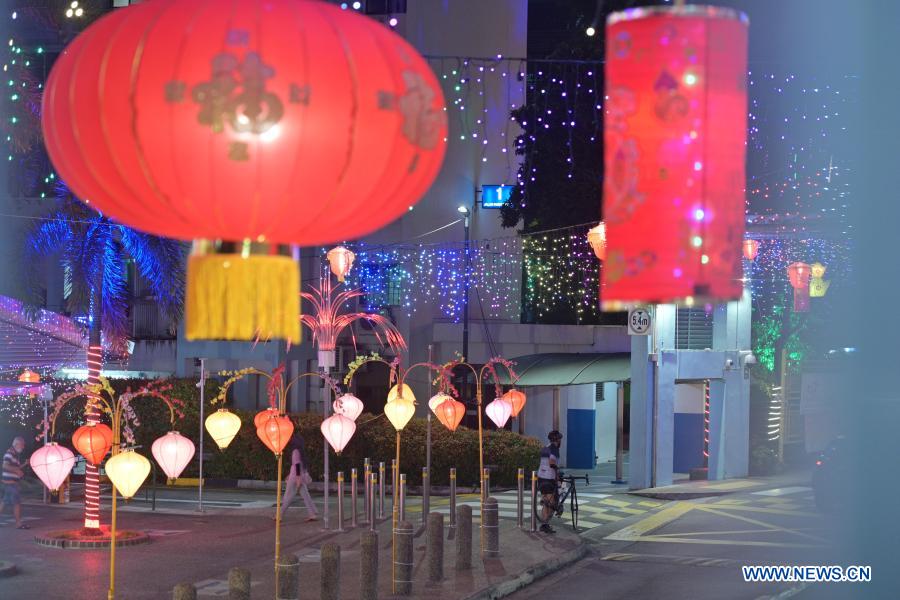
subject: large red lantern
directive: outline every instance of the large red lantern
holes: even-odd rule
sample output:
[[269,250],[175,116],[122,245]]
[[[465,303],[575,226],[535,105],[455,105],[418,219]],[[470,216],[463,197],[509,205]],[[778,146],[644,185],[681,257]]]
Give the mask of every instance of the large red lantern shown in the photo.
[[72,440],[73,445],[84,458],[93,465],[99,465],[103,460],[112,445],[112,440],[113,436],[112,431],[108,426],[102,423],[94,424],[90,423],[80,427],[73,433]]
[[47,148],[60,175],[78,196],[114,219],[150,233],[196,241],[188,267],[186,334],[188,338],[254,339],[271,336],[299,340],[299,268],[289,245],[311,246],[360,237],[396,219],[422,196],[437,174],[444,155],[447,127],[441,88],[429,66],[410,44],[375,20],[322,2],[306,0],[247,0],[224,4],[219,0],[156,0],[113,11],[91,25],[68,46],[54,65],[44,91],[42,120]]
[[744,231],[745,144],[746,130],[747,18],[729,9],[692,5],[688,6],[638,8],[612,14],[608,19],[606,38],[605,171],[602,214],[606,225],[607,255],[602,272],[604,309],[620,308],[626,304],[733,300],[741,297],[741,243]]
[[794,290],[794,304],[793,308],[794,312],[805,312],[809,311],[810,299],[810,279],[812,275],[812,270],[809,264],[801,262],[794,262],[787,267],[787,272],[790,284]]

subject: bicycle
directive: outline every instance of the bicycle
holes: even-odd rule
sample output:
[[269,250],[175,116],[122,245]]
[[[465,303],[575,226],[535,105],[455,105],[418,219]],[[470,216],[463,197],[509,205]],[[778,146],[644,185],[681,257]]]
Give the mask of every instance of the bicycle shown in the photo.
[[582,480],[589,486],[589,478],[588,474],[581,476],[567,476],[560,470],[560,483],[557,487],[552,504],[550,504],[551,511],[547,519],[543,519],[543,511],[546,501],[540,489],[536,490],[534,508],[537,521],[542,525],[548,525],[554,514],[560,518],[565,510],[565,501],[569,499],[573,530],[577,531],[578,525],[578,510],[577,490],[575,484],[575,480]]

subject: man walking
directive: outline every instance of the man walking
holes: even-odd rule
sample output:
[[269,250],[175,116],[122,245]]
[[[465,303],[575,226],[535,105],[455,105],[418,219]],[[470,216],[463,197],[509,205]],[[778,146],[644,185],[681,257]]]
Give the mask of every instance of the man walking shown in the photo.
[[19,436],[13,439],[12,445],[6,452],[3,457],[2,472],[3,498],[0,504],[0,515],[4,512],[7,505],[12,505],[16,528],[21,529],[29,529],[28,525],[22,523],[21,516],[20,482],[24,475],[21,456],[25,446],[24,437]]

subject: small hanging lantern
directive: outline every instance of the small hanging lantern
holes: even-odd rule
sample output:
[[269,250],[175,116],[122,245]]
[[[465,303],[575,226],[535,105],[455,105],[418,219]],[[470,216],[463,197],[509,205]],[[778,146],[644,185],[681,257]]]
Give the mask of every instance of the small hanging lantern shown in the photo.
[[241,426],[241,421],[239,417],[225,408],[221,408],[207,417],[205,421],[205,426],[209,434],[220,449],[225,450],[237,434]]
[[286,416],[271,416],[265,423],[258,427],[256,431],[258,436],[261,440],[276,456],[280,455],[282,451],[290,439],[294,431],[294,425],[290,418]]
[[397,431],[403,430],[415,413],[415,403],[411,394],[398,397],[386,403],[384,410],[386,416]]
[[790,283],[794,290],[794,312],[805,312],[809,311],[810,286],[811,270],[810,265],[802,262],[794,262],[787,267],[787,272]]
[[254,427],[259,428],[263,424],[270,418],[278,415],[278,410],[271,406],[257,413],[254,417]]
[[34,452],[29,459],[29,463],[33,471],[49,490],[54,491],[58,490],[73,468],[75,461],[75,456],[69,449],[54,442],[51,442]]
[[355,422],[357,418],[361,415],[364,409],[364,403],[358,398],[351,394],[344,394],[335,400],[333,404],[334,412],[342,415]]
[[346,416],[341,414],[334,414],[323,421],[320,427],[322,433],[326,440],[339,456],[354,434],[356,429],[356,425],[354,421]]
[[606,257],[607,240],[606,239],[606,226],[604,222],[600,222],[599,224],[588,231],[587,240],[596,256],[598,260],[603,261]]
[[402,388],[395,384],[388,393],[387,403],[390,403],[401,397],[400,391],[402,390],[402,397],[409,400],[414,403],[417,401],[410,387],[406,384],[402,384]]
[[111,429],[106,425],[102,423],[93,424],[89,423],[78,428],[74,433],[72,437],[72,441],[73,445],[84,458],[93,465],[99,465],[111,447],[113,435]]
[[758,254],[759,250],[759,241],[752,239],[743,239],[742,249],[744,258],[750,261],[754,261]]
[[809,296],[817,298],[824,297],[826,294],[831,282],[823,280],[827,267],[818,262],[812,264],[810,268],[811,274]]
[[465,415],[466,409],[464,404],[456,400],[451,397],[447,396],[445,401],[436,407],[435,413],[439,421],[451,432],[455,431]]
[[18,381],[25,383],[40,383],[40,376],[36,373],[27,368],[18,376]]
[[488,416],[494,423],[497,427],[503,429],[510,418],[512,407],[512,405],[501,397],[500,398],[496,398],[486,406],[485,411]]
[[132,450],[126,450],[112,457],[107,461],[105,469],[110,480],[121,495],[127,499],[133,497],[150,473],[151,464],[148,459]]
[[192,459],[195,453],[195,446],[191,440],[176,431],[170,431],[153,442],[151,449],[155,459],[169,479],[177,479]]
[[429,399],[428,405],[430,410],[437,416],[438,414],[438,407],[442,404],[448,399],[452,397],[442,392],[440,392]]
[[337,278],[339,282],[344,282],[346,277],[350,272],[355,258],[355,254],[343,246],[339,246],[330,250],[326,255],[328,261],[332,272]]
[[526,404],[526,395],[522,392],[513,388],[506,392],[501,398],[507,401],[511,407],[511,417],[517,417]]

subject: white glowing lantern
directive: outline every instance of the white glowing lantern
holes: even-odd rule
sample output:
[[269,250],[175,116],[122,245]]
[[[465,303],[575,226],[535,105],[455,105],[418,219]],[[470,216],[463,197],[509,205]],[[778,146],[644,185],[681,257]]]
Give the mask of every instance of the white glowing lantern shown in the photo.
[[360,399],[351,394],[344,394],[334,401],[333,406],[335,413],[341,414],[354,421],[358,418],[363,411],[364,405]]
[[402,397],[415,403],[416,399],[410,386],[403,384],[393,385],[388,394],[387,403],[390,403],[402,396]]
[[344,282],[352,267],[355,258],[355,254],[346,248],[339,246],[332,249],[327,253],[326,257],[329,263],[331,271],[337,278],[339,282]]
[[450,395],[440,392],[430,399],[428,403],[429,409],[438,417],[438,407],[442,404],[448,399],[452,399]]
[[597,258],[603,262],[606,258],[607,241],[606,236],[606,227],[604,222],[600,222],[599,224],[588,231],[587,238],[588,241]]
[[151,469],[151,464],[148,459],[132,450],[127,450],[114,456],[107,461],[105,469],[110,480],[121,495],[127,499],[133,497],[149,474]]
[[208,432],[220,449],[224,450],[231,442],[237,434],[241,426],[241,421],[239,417],[226,409],[222,408],[208,416],[205,421],[205,426]]
[[73,468],[75,461],[75,456],[69,449],[54,442],[50,442],[33,453],[29,460],[32,469],[41,481],[52,491],[58,490]]
[[194,456],[195,448],[193,442],[176,431],[171,431],[154,441],[151,448],[153,456],[162,469],[170,479],[177,479]]
[[413,416],[415,412],[415,402],[409,397],[404,395],[386,403],[384,410],[385,414],[397,431],[401,431],[406,426]]
[[495,424],[499,428],[503,428],[506,424],[510,417],[512,412],[512,405],[507,401],[501,398],[496,398],[486,406],[485,411],[488,416]]
[[341,414],[334,414],[323,421],[320,427],[322,434],[337,454],[341,453],[354,434],[357,426],[353,420]]

